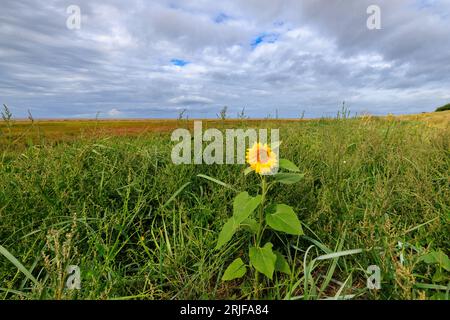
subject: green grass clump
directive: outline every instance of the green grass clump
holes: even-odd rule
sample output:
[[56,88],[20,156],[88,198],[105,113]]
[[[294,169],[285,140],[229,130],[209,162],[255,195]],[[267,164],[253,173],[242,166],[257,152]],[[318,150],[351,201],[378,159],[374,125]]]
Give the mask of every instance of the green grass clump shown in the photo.
[[[152,133],[135,136],[88,137],[52,144],[42,139],[18,148],[6,143],[1,145],[0,178],[0,298],[8,299],[245,299],[253,296],[252,280],[220,281],[225,268],[236,258],[247,254],[246,245],[252,240],[247,232],[237,232],[238,242],[214,251],[219,231],[230,215],[236,191],[246,190],[253,195],[257,193],[259,180],[253,176],[244,177],[245,165],[173,165],[170,159],[172,144],[169,133]],[[448,255],[448,239],[450,211],[450,129],[427,127],[422,123],[365,117],[357,119],[343,119],[294,122],[270,122],[270,126],[280,127],[280,156],[297,164],[306,177],[299,183],[271,191],[270,199],[293,207],[302,222],[305,236],[279,235],[270,239],[287,259],[293,270],[292,275],[277,274],[272,280],[264,279],[260,296],[269,299],[319,299],[332,298],[387,299],[448,299],[449,270],[444,257]],[[65,269],[70,264],[79,265],[81,272],[81,290],[67,291]],[[377,264],[381,269],[381,290],[366,289],[366,268]],[[233,187],[227,189],[196,175],[209,175]]]

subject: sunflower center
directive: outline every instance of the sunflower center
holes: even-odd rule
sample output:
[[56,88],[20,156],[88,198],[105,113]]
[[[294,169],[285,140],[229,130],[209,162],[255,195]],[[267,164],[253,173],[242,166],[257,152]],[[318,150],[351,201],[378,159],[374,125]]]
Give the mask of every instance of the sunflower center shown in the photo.
[[258,145],[257,150],[257,162],[262,163],[264,164],[268,162],[269,158],[269,153],[267,149],[265,148],[260,148]]

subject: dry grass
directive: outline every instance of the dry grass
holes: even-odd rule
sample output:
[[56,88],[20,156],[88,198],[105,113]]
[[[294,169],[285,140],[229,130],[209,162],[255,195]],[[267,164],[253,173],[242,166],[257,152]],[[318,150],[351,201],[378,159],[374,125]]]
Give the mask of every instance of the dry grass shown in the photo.
[[[82,137],[131,136],[140,136],[149,133],[167,133],[172,131],[177,128],[184,127],[191,129],[193,128],[193,120],[157,119],[129,119],[93,120],[87,119],[67,120],[47,119],[45,120],[36,120],[33,124],[28,120],[16,120],[11,130],[11,140],[18,142],[26,142],[31,139],[34,143],[40,139],[44,139],[48,142],[70,141]],[[332,119],[280,119],[276,120],[252,119],[243,120],[235,119],[220,120],[214,119],[202,119],[204,128],[212,127],[221,128],[234,127],[238,124],[244,124],[254,127],[258,127],[262,124],[271,126],[299,122],[307,122],[328,121]],[[393,121],[405,121],[422,123],[426,123],[428,127],[447,128],[450,126],[450,111],[426,113],[421,114],[380,117]],[[7,135],[5,122],[0,122],[0,140],[0,145],[4,144]],[[372,116],[364,116],[364,121],[377,118]]]
[[397,118],[401,120],[415,121],[424,122],[429,126],[431,127],[444,128],[448,128],[450,125],[450,111],[444,111],[440,112],[435,112],[418,114],[410,115],[404,115],[396,117]]

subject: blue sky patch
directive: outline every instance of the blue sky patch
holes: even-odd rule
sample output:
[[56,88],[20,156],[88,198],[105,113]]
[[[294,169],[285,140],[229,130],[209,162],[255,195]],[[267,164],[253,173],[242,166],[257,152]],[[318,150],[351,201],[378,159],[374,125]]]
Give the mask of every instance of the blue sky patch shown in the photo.
[[275,33],[264,33],[257,36],[257,37],[252,40],[251,44],[250,44],[253,49],[257,47],[259,44],[264,43],[272,43],[276,42],[279,37],[279,34]]
[[188,64],[189,64],[189,62],[181,59],[171,59],[170,61],[173,65],[182,67]]

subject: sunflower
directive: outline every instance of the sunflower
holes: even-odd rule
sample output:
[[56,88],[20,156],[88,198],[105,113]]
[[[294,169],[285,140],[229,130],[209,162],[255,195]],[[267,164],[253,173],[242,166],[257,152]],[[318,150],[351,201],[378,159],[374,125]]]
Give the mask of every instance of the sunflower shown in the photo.
[[252,147],[247,150],[246,157],[246,161],[255,172],[259,174],[266,175],[271,173],[273,169],[278,163],[277,156],[267,144],[257,143],[255,142]]

